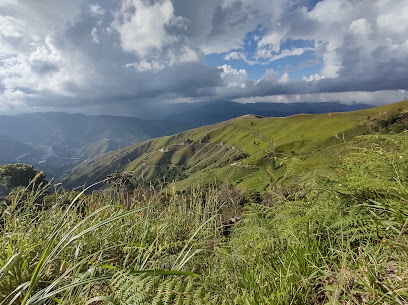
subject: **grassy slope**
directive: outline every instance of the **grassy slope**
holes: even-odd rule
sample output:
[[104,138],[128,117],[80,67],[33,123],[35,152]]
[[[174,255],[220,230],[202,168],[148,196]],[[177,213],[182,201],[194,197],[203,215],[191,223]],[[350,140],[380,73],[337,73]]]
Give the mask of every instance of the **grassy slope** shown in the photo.
[[132,144],[132,142],[118,139],[110,139],[104,138],[92,143],[87,144],[81,148],[81,152],[80,154],[81,156],[91,158],[89,157],[94,157],[103,153],[120,149],[128,146]]
[[[224,179],[237,185],[257,188],[260,180],[284,175],[290,185],[286,193],[266,191],[261,201],[241,201],[241,195],[226,186],[192,189],[190,193],[181,194],[171,187],[165,190],[139,189],[131,193],[123,189],[95,193],[76,197],[78,192],[63,191],[47,195],[47,186],[38,190],[19,188],[0,202],[0,249],[0,299],[7,304],[89,304],[97,302],[107,304],[266,304],[367,304],[408,304],[408,144],[406,135],[408,116],[403,117],[404,128],[394,133],[395,124],[383,132],[364,135],[360,123],[398,108],[406,109],[406,102],[367,113],[349,113],[350,119],[337,129],[332,130],[332,116],[323,116],[315,122],[318,128],[300,116],[290,117],[312,130],[289,125],[286,130],[303,138],[315,134],[308,140],[291,140],[276,132],[272,138],[275,144],[262,150],[251,150],[251,135],[255,136],[257,126],[265,126],[257,141],[273,133],[273,119],[263,125],[268,120],[248,117],[230,122],[198,129],[180,135],[149,141],[102,156],[110,167],[100,167],[99,158],[89,160],[88,167],[101,175],[115,168],[138,171],[143,168],[148,176],[172,164],[194,173],[181,183],[187,185],[195,179]],[[199,277],[159,276],[157,270],[192,271]],[[238,129],[234,135],[239,139],[240,147],[224,134],[229,128]],[[240,164],[228,159],[239,157],[245,147],[248,155]],[[195,144],[177,145],[188,136]],[[205,135],[208,143],[196,143]],[[224,166],[225,161],[236,165]],[[238,222],[232,224],[230,216]]]
[[186,188],[194,183],[228,182],[242,189],[266,190],[283,177],[286,172],[288,162],[295,157],[299,160],[299,169],[320,166],[335,163],[347,147],[348,141],[355,135],[361,133],[360,126],[371,120],[385,118],[391,113],[408,109],[408,101],[401,102],[360,111],[312,115],[301,114],[283,118],[265,118],[248,115],[217,124],[191,130],[172,136],[155,139],[136,144],[126,148],[92,158],[81,164],[68,173],[63,181],[65,186],[72,187],[101,180],[108,174],[117,171],[133,171],[134,174],[147,180],[166,178],[166,169],[179,167],[181,174],[177,177],[179,188]]
[[[47,195],[48,185],[38,190],[29,187],[15,189],[6,199],[0,200],[0,249],[0,299],[5,304],[60,304],[64,305],[109,304],[127,305],[132,304],[234,305],[249,304],[281,305],[294,304],[384,304],[395,305],[408,304],[408,155],[408,144],[404,133],[390,132],[355,137],[345,143],[350,147],[338,165],[326,170],[298,172],[304,161],[294,156],[287,164],[287,170],[296,172],[299,180],[286,195],[266,191],[261,202],[242,202],[237,191],[226,187],[193,188],[190,193],[181,194],[171,187],[165,190],[138,189],[131,193],[121,189],[78,196],[77,192],[62,191]],[[183,162],[179,157],[185,155],[194,159],[193,146],[181,148],[177,161]],[[235,180],[244,175],[243,171],[236,176],[224,166],[224,174]],[[200,276],[181,276],[180,271],[192,271]],[[200,147],[208,152],[220,146],[209,145]],[[161,277],[160,269],[177,275]],[[339,145],[331,145],[331,152],[338,150]],[[237,221],[234,225],[230,217]]]

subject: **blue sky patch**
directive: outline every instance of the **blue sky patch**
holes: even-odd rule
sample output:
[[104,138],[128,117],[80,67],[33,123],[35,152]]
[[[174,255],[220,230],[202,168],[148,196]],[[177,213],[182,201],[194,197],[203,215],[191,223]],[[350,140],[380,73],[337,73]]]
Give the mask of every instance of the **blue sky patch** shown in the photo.
[[[265,35],[267,31],[259,25],[257,29],[246,34],[242,48],[235,49],[225,53],[215,54],[210,54],[205,57],[205,64],[209,66],[220,66],[227,64],[236,69],[245,69],[248,74],[248,78],[252,80],[256,80],[260,79],[267,69],[271,69],[275,70],[281,75],[288,71],[291,79],[301,79],[305,76],[308,77],[313,74],[317,74],[321,72],[322,64],[321,60],[317,59],[314,50],[314,42],[307,40],[296,40],[288,39],[281,45],[280,52],[271,52],[272,57],[266,58],[257,58],[256,55],[258,48],[258,43]],[[284,56],[286,50],[290,51],[297,49],[305,49],[304,54]],[[242,58],[225,59],[232,53],[237,53],[236,57],[242,56]],[[278,56],[274,60],[273,56]],[[267,50],[270,47],[265,46]],[[282,58],[278,57],[282,54]]]

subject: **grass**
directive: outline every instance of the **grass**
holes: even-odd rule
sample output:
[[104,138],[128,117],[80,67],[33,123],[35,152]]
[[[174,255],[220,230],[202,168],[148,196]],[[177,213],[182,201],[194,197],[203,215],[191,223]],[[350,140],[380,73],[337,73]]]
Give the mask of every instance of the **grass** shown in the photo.
[[[221,273],[227,276],[219,278],[219,284],[229,281],[230,287],[229,295],[235,295],[235,303],[243,304],[406,304],[408,295],[407,282],[408,278],[406,241],[408,213],[406,180],[400,182],[402,171],[406,174],[406,163],[401,160],[399,153],[404,150],[401,138],[388,139],[401,149],[392,148],[379,150],[375,143],[367,150],[361,151],[357,149],[347,158],[339,169],[343,171],[344,178],[321,176],[315,174],[303,177],[301,184],[303,193],[299,199],[294,193],[286,197],[275,196],[271,207],[255,205],[248,208],[243,222],[239,224],[228,245],[219,251],[219,261],[214,263],[214,268],[223,268]],[[383,175],[372,175],[379,170]],[[380,137],[373,141],[385,140]]]
[[[251,173],[258,173],[252,178],[242,179],[237,187],[243,190],[250,190],[254,188],[264,191],[272,183],[281,178],[283,174],[280,166],[273,166],[273,161],[286,167],[287,161],[294,156],[303,162],[305,170],[315,163],[319,167],[340,162],[341,155],[347,151],[347,143],[366,132],[369,125],[385,119],[394,113],[408,110],[408,100],[393,104],[354,112],[308,115],[304,114],[281,118],[259,118],[251,116],[241,117],[217,124],[194,129],[172,136],[155,139],[144,142],[88,160],[67,174],[63,182],[66,187],[73,187],[101,180],[117,170],[121,172],[131,171],[136,178],[149,182],[165,179],[169,182],[175,179],[179,182],[179,188],[199,182],[222,182],[237,185],[236,181],[229,178],[239,175],[242,171],[239,167],[254,167]],[[178,166],[183,174],[176,172]],[[225,176],[226,171],[235,172]],[[279,183],[286,183],[280,179]],[[237,165],[231,168],[231,164]],[[162,152],[167,149],[171,151]]]
[[[316,304],[408,304],[408,162],[406,133],[400,131],[406,121],[396,122],[388,115],[407,106],[405,102],[362,111],[327,115],[299,115],[286,118],[237,118],[228,122],[196,129],[174,136],[151,140],[91,159],[72,172],[72,181],[83,183],[106,175],[117,169],[133,173],[118,179],[114,187],[87,194],[58,189],[54,194],[47,194],[48,186],[17,188],[1,201],[0,236],[0,304]],[[126,185],[129,179],[136,179],[138,187]],[[372,126],[382,126],[380,132],[370,132]]]
[[[46,187],[15,189],[4,202],[1,221],[0,248],[0,304],[406,304],[408,300],[408,157],[406,153],[408,146],[404,134],[375,134],[356,137],[329,149],[338,152],[336,162],[315,167],[314,171],[305,169],[317,160],[309,156],[297,155],[284,160],[285,166],[278,169],[288,182],[265,189],[260,200],[247,199],[237,188],[243,183],[236,180],[244,177],[257,190],[256,176],[272,180],[269,172],[258,173],[259,168],[237,167],[235,172],[220,167],[210,170],[235,182],[235,189],[230,186],[197,187],[190,184],[189,192],[180,193],[177,182],[164,189],[138,188],[129,193],[124,187],[87,194],[60,190],[54,194],[46,194]],[[206,171],[196,171],[205,179]]]
[[[145,201],[130,208],[128,198],[118,194],[106,195],[95,193],[87,197],[82,192],[66,203],[74,194],[66,192],[44,197],[45,187],[34,192],[29,189],[21,189],[10,197],[13,202],[7,205],[2,217],[1,248],[5,250],[0,253],[0,294],[1,304],[41,304],[45,303],[72,304],[83,304],[96,296],[110,298],[103,293],[110,292],[107,283],[121,272],[149,276],[174,275],[181,276],[196,275],[182,270],[192,257],[199,252],[196,239],[202,239],[205,234],[217,233],[210,229],[215,221],[212,213],[205,207],[189,210],[187,215],[187,201],[184,207],[172,205],[159,207],[157,202]],[[171,223],[159,219],[175,213],[180,216],[180,221]],[[163,232],[170,226],[177,229],[163,238]],[[41,197],[43,201],[40,209],[34,202]],[[188,202],[189,207],[196,206],[198,202]],[[51,207],[45,209],[46,204]]]

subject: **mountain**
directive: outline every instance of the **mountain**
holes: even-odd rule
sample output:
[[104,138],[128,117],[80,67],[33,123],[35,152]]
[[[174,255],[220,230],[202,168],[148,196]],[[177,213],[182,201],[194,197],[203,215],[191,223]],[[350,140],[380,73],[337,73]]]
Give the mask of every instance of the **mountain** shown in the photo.
[[103,115],[99,116],[88,116],[81,114],[55,113],[30,113],[12,116],[0,115],[0,128],[2,135],[0,135],[0,159],[3,163],[20,162],[32,163],[50,175],[59,175],[64,170],[90,157],[113,150],[127,146],[134,143],[161,136],[173,134],[187,129],[192,126],[187,123],[179,123],[171,121],[143,120],[138,118]]
[[60,176],[66,170],[91,157],[128,146],[135,143],[162,136],[174,134],[195,127],[213,124],[249,113],[266,116],[284,116],[299,113],[318,113],[332,111],[346,111],[367,108],[371,105],[359,104],[346,105],[339,103],[295,103],[291,104],[265,103],[242,104],[228,101],[218,101],[216,102],[204,102],[169,104],[150,106],[140,106],[141,114],[152,119],[147,120],[131,117],[103,115],[93,116],[53,112],[54,113],[29,113],[12,116],[0,115],[0,137],[1,141],[0,162],[5,163],[22,162],[29,163],[46,172],[47,176],[52,177]]
[[33,143],[40,143],[44,145],[57,146],[61,148],[77,148],[89,143],[98,141],[104,138],[109,139],[118,139],[133,142],[140,141],[155,137],[176,133],[188,127],[188,124],[177,124],[176,122],[147,120],[131,117],[125,117],[104,115],[96,116],[88,116],[81,114],[55,113],[30,113],[13,116],[0,116],[0,130],[6,130],[8,137],[22,142]]
[[41,151],[37,150],[30,146],[20,142],[11,139],[4,135],[0,135],[0,162],[10,160],[14,160],[20,162],[30,162],[38,159],[44,155]]
[[146,141],[92,158],[75,167],[64,176],[63,185],[70,188],[103,180],[106,176],[116,171],[123,172],[130,172],[139,184],[154,184],[163,179],[170,181],[176,178],[178,187],[185,189],[194,184],[221,183],[229,183],[240,189],[253,189],[261,192],[281,182],[286,178],[288,170],[303,170],[335,163],[347,149],[351,142],[357,139],[359,135],[376,132],[392,123],[394,128],[404,127],[407,120],[408,100],[397,103],[364,110],[350,112],[317,114],[301,114],[280,118],[274,117],[270,118],[256,115],[246,115],[213,125],[197,128],[174,135]]
[[124,140],[116,139],[109,139],[103,138],[93,143],[92,143],[84,145],[81,149],[80,156],[90,158],[88,157],[93,157],[103,153],[115,150],[126,147],[132,144],[133,144],[133,142]]
[[180,122],[187,122],[192,124],[196,127],[207,125],[214,124],[247,114],[252,114],[270,117],[282,117],[291,115],[304,113],[315,114],[331,112],[341,112],[352,111],[370,108],[373,106],[366,104],[358,104],[356,103],[348,105],[337,102],[311,103],[300,102],[294,103],[273,103],[267,102],[247,103],[246,104],[228,101],[203,101],[201,102],[164,104],[154,111],[148,105],[146,109],[140,109],[142,115],[147,118],[156,119],[174,120]]

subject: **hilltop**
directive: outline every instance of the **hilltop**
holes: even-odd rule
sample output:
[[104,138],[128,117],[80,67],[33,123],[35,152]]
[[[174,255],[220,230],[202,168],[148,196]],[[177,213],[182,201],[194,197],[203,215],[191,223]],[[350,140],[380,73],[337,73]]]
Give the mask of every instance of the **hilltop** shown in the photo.
[[169,181],[176,180],[179,189],[185,189],[194,184],[227,183],[242,190],[254,190],[261,193],[278,185],[282,186],[292,178],[288,173],[289,166],[294,167],[293,160],[297,162],[297,171],[308,170],[334,164],[339,161],[349,145],[360,135],[376,132],[382,127],[377,125],[408,109],[408,100],[397,103],[368,109],[349,112],[317,114],[299,114],[281,118],[246,115],[213,125],[197,128],[174,135],[150,140],[139,143],[89,159],[76,167],[64,176],[63,182],[66,187],[74,187],[102,180],[108,175],[116,171],[129,172],[138,179],[139,184],[154,184],[161,180]]
[[149,119],[170,120],[180,122],[186,122],[197,127],[214,124],[248,114],[262,115],[268,117],[282,117],[302,113],[317,114],[331,112],[338,112],[353,111],[365,109],[372,107],[372,105],[359,103],[345,104],[337,102],[323,102],[309,103],[305,102],[285,103],[262,102],[250,103],[243,103],[221,100],[215,101],[204,101],[185,103],[162,104],[159,108],[154,105],[150,105],[141,106],[139,110],[144,117]]

